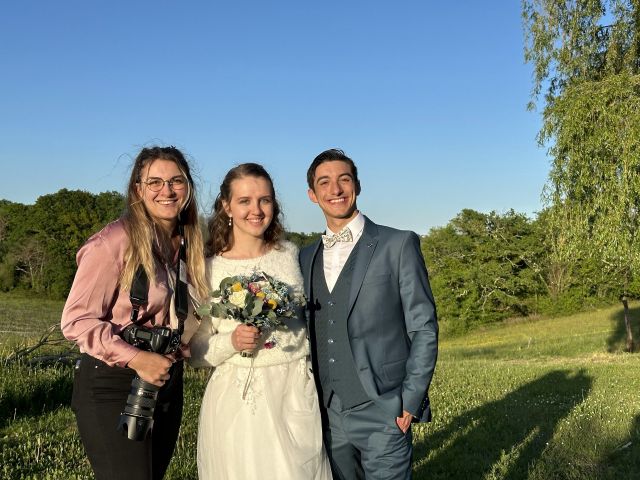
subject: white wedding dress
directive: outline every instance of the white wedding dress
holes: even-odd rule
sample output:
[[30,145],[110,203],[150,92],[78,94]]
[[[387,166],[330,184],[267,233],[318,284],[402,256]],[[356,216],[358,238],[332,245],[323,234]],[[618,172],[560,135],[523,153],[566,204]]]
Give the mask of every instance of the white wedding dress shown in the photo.
[[[321,421],[315,384],[308,363],[308,344],[303,316],[286,320],[287,330],[281,327],[261,338],[253,359],[241,357],[231,344],[231,334],[238,324],[237,320],[205,317],[190,344],[192,365],[215,367],[209,381],[202,401],[198,431],[197,459],[199,478],[203,480],[227,480],[276,479],[280,480],[331,479],[330,467],[322,443]],[[302,278],[298,264],[298,248],[290,242],[281,242],[279,249],[273,249],[262,257],[249,260],[232,260],[217,256],[207,260],[207,272],[212,290],[218,289],[221,280],[227,276],[251,274],[254,270],[262,271],[291,286],[296,294],[302,296]],[[273,344],[272,348],[263,347],[266,342]]]

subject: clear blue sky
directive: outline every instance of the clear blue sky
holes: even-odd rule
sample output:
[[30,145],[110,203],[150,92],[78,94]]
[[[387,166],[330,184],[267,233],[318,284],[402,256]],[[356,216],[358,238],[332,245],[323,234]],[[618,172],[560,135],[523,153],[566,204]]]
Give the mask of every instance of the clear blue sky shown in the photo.
[[358,207],[376,222],[421,233],[445,224],[463,208],[503,212],[511,208],[531,215],[540,209],[540,195],[550,163],[535,141],[541,115],[525,110],[531,86],[531,67],[524,64],[519,1],[514,0],[443,2],[411,1],[163,1],[84,0],[46,1],[21,0],[0,5],[0,160],[3,176],[0,198],[30,204],[40,196],[64,188],[98,192],[110,190],[123,191],[131,159],[143,145],[172,144],[184,150],[196,163],[203,205],[208,209],[225,172],[235,164],[250,161],[262,163],[273,175],[289,229],[296,231],[320,231],[325,227],[320,210],[306,198],[306,169],[316,154],[329,147],[343,148],[358,164],[363,188]]

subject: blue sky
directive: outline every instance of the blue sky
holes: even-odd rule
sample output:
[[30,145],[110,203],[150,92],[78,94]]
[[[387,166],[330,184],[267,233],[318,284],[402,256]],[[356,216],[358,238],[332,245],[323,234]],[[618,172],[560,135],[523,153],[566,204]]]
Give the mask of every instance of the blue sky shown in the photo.
[[363,187],[358,203],[361,210],[379,223],[424,233],[451,220],[462,208],[503,212],[511,208],[532,215],[541,208],[540,195],[550,165],[544,151],[535,144],[541,114],[525,110],[531,87],[531,67],[524,64],[520,3],[514,0],[442,2],[414,1],[176,1],[68,0],[58,2],[24,0],[0,5],[0,161],[5,175],[0,198],[31,204],[41,195],[67,188],[98,192],[110,190],[123,191],[131,160],[142,146],[170,143],[184,150],[196,165],[203,208],[209,209],[224,173],[235,164],[250,161],[261,163],[272,173],[289,230],[309,232],[325,228],[321,212],[307,199],[305,175],[310,161],[325,148],[340,147],[357,162]]

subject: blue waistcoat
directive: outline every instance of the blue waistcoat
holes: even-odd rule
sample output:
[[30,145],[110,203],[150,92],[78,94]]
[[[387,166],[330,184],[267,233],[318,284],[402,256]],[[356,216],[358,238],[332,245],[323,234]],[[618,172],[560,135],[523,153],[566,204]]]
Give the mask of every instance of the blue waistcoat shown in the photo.
[[359,249],[359,242],[354,248],[343,268],[332,291],[329,292],[326,282],[323,265],[323,249],[321,248],[316,256],[313,268],[312,289],[314,312],[315,353],[317,358],[317,365],[324,403],[327,407],[333,393],[337,394],[341,401],[343,408],[347,409],[366,402],[369,398],[362,386],[358,376],[351,349],[348,336],[347,322],[349,293],[352,275],[356,257]]

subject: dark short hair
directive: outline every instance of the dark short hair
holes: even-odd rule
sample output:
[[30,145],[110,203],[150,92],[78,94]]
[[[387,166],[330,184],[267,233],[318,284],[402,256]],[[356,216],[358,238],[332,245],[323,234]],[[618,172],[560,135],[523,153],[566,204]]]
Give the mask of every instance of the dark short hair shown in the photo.
[[341,161],[347,163],[350,168],[356,188],[356,195],[359,195],[361,190],[360,182],[358,178],[357,168],[353,160],[346,155],[342,149],[329,149],[324,151],[314,158],[307,172],[307,180],[309,188],[315,191],[314,186],[316,168],[323,163],[331,161]]

